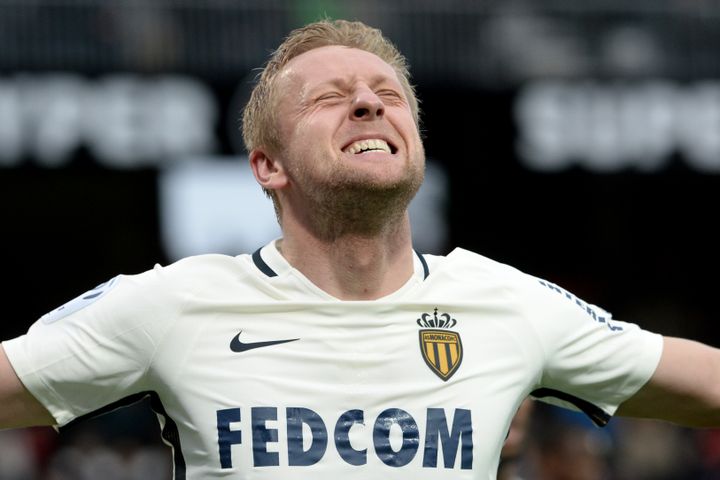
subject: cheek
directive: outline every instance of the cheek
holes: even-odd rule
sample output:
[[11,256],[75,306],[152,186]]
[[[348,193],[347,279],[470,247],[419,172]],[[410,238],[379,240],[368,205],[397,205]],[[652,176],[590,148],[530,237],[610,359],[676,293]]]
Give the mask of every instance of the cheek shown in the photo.
[[306,136],[324,142],[331,141],[337,130],[343,125],[343,121],[346,115],[346,108],[342,105],[325,105],[320,108],[310,111],[298,119],[297,124],[297,131]]
[[300,123],[294,133],[294,144],[303,152],[307,155],[319,155],[326,156],[330,154],[334,155],[334,147],[332,133],[326,126],[315,122],[310,121]]
[[393,112],[396,114],[392,117],[388,116],[390,122],[401,134],[408,141],[412,143],[417,143],[421,142],[420,136],[417,125],[412,115],[409,110],[403,108]]
[[291,157],[299,155],[304,155],[303,152],[308,149],[309,139],[313,134],[309,131],[307,123],[301,122],[297,122],[283,132],[283,141],[286,147],[285,150]]
[[328,142],[327,137],[315,122],[304,120],[298,123],[288,139],[286,153],[290,160],[295,166],[296,170],[302,170],[303,172],[316,171],[323,168],[322,165],[326,165],[333,154],[328,151]]
[[317,134],[314,122],[310,119],[306,117],[303,117],[295,121],[290,136],[291,139],[294,143],[301,144],[307,143],[308,139],[314,138]]
[[409,154],[414,157],[419,157],[424,158],[424,147],[421,138],[417,129],[413,127],[407,134],[406,138],[407,138]]

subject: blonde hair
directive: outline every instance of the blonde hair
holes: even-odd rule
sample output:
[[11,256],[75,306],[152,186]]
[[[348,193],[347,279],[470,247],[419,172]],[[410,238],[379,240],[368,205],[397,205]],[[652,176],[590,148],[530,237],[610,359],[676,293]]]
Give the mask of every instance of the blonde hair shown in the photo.
[[282,147],[275,114],[276,110],[277,94],[275,80],[278,74],[290,60],[312,49],[337,45],[360,49],[374,54],[393,67],[406,94],[415,121],[419,128],[419,108],[414,89],[409,80],[409,72],[407,60],[392,43],[382,35],[381,31],[357,21],[352,22],[344,20],[321,20],[292,31],[273,54],[260,74],[256,85],[244,110],[242,119],[244,143],[248,152],[260,146],[277,151]]

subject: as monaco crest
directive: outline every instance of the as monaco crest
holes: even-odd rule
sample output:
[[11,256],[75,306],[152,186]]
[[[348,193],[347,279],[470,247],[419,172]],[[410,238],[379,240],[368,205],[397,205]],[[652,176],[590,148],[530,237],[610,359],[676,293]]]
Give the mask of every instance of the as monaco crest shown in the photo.
[[425,312],[417,320],[418,325],[425,328],[419,331],[420,348],[423,358],[430,369],[445,382],[457,371],[462,361],[463,351],[461,340],[458,333],[448,330],[456,325],[457,321],[445,312],[438,317],[438,310],[436,307],[432,316]]

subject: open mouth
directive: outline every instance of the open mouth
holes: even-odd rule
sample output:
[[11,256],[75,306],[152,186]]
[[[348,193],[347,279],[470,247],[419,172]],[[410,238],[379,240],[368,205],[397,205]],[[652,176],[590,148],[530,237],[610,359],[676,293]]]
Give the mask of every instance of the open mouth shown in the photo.
[[343,148],[343,152],[354,154],[361,154],[369,152],[383,152],[393,154],[397,152],[397,148],[393,145],[385,140],[381,139],[365,139],[353,142]]

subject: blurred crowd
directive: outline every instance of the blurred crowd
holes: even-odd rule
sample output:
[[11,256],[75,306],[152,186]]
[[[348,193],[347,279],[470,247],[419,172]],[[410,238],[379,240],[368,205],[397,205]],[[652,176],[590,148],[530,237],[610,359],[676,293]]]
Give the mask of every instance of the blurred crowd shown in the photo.
[[[697,430],[682,428],[663,422],[614,418],[606,428],[597,428],[582,414],[527,400],[516,415],[506,441],[497,480],[720,480],[720,430]],[[36,428],[0,431],[0,480],[170,480],[173,474],[169,449],[160,442],[157,423],[146,405],[140,404],[67,428],[60,436],[52,428]]]
[[498,480],[720,480],[720,430],[694,430],[663,422],[615,417],[605,428],[596,427],[584,414],[528,400],[524,403],[514,421],[503,452]]
[[141,402],[132,406],[125,408],[63,428],[60,435],[51,427],[41,427],[0,431],[0,480],[170,480],[172,476],[172,460],[169,448],[160,441],[158,422],[146,402]]

